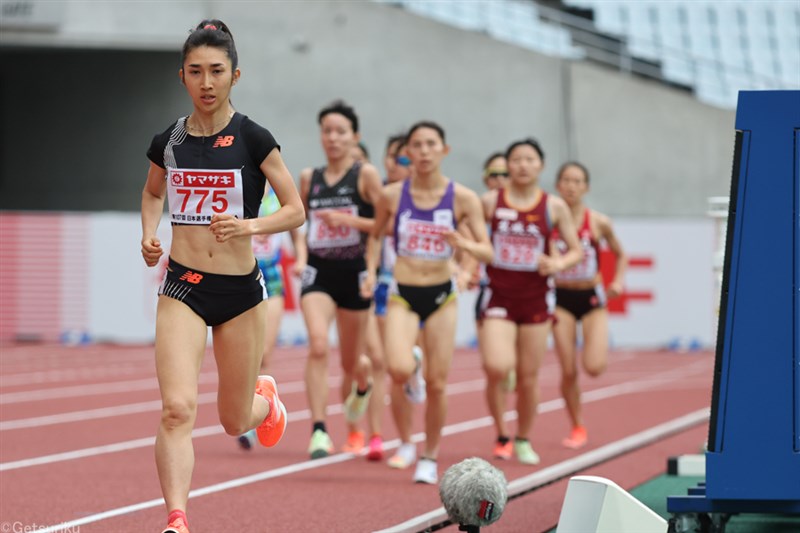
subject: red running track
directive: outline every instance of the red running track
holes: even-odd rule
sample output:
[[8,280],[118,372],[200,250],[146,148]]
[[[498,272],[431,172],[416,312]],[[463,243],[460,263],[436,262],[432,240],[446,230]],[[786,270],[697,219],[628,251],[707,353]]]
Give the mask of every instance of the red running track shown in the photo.
[[[166,520],[153,458],[153,437],[159,420],[160,402],[154,374],[152,347],[21,345],[4,345],[0,359],[0,531],[115,532],[160,532]],[[323,460],[308,461],[306,451],[311,429],[302,379],[305,355],[304,348],[278,348],[272,367],[291,418],[287,433],[278,447],[244,452],[220,429],[215,408],[215,368],[212,354],[207,354],[201,377],[199,410],[195,432],[196,464],[188,513],[193,533],[215,533],[233,531],[272,532],[371,532],[409,523],[408,531],[421,530],[417,518],[441,507],[437,487],[412,484],[412,470],[398,471],[351,454],[336,454]],[[540,375],[541,403],[531,442],[543,461],[534,467],[489,458],[495,436],[483,395],[484,379],[476,351],[458,350],[448,386],[449,411],[439,464],[440,477],[448,466],[472,456],[485,457],[504,472],[509,482],[555,467],[570,467],[589,453],[688,414],[701,414],[698,423],[574,473],[607,477],[627,489],[664,472],[668,456],[697,452],[706,439],[713,359],[712,353],[612,352],[607,372],[595,379],[582,378],[590,445],[575,452],[560,447],[569,425],[558,392],[559,371],[554,355],[548,354]],[[491,532],[544,531],[557,524],[568,477],[511,500]],[[338,360],[332,356],[329,430],[338,447],[343,443],[346,431],[337,394]],[[388,408],[384,415],[385,437],[391,447],[398,444]],[[422,439],[422,406],[415,412],[415,435]]]

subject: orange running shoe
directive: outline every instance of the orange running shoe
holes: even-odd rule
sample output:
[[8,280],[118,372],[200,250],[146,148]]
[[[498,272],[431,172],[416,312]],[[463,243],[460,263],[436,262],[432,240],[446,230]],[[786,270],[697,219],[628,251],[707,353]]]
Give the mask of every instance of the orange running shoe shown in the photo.
[[365,437],[363,432],[359,431],[354,431],[349,433],[346,443],[342,447],[342,452],[358,454],[362,451],[365,445]]
[[508,460],[512,458],[513,454],[513,443],[509,440],[504,444],[498,441],[495,446],[493,453],[493,456],[498,459]]
[[588,436],[586,428],[582,426],[577,426],[572,429],[569,437],[562,440],[562,445],[571,449],[578,449],[586,445],[588,440]]
[[260,443],[266,447],[271,447],[276,445],[281,439],[285,432],[287,424],[287,414],[284,404],[280,401],[277,390],[276,382],[272,376],[264,375],[258,376],[256,387],[256,393],[264,397],[270,404],[270,412],[262,423],[255,429]]
[[162,531],[162,533],[190,533],[187,525],[183,518],[178,518],[173,519],[169,524],[167,528]]

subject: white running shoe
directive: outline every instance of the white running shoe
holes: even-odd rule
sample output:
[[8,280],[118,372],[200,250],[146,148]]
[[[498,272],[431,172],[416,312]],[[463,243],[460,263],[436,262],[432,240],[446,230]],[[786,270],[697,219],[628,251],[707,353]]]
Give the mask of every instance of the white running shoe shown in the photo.
[[416,445],[413,443],[402,443],[393,456],[389,459],[387,463],[389,467],[399,469],[405,469],[412,465],[416,460]]
[[423,369],[422,365],[423,353],[419,346],[414,346],[412,351],[416,365],[414,372],[409,379],[404,385],[404,391],[407,398],[412,404],[420,404],[425,402],[426,398],[426,383],[423,374]]
[[251,450],[254,446],[257,441],[256,430],[252,429],[247,432],[243,434],[238,437],[238,441],[241,448],[245,450]]
[[428,484],[434,485],[438,483],[437,463],[435,460],[422,457],[417,463],[416,470],[413,478],[415,483]]

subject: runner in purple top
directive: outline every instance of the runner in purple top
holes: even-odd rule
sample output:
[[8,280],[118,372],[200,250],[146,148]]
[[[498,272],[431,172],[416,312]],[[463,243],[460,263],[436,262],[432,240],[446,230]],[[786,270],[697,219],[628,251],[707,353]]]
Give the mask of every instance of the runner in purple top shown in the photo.
[[410,181],[406,180],[403,184],[399,204],[395,215],[394,232],[394,247],[398,256],[412,257],[420,259],[435,260],[447,260],[452,256],[453,250],[445,238],[434,238],[455,229],[455,223],[453,210],[454,198],[454,184],[451,180],[447,185],[445,191],[438,204],[432,209],[421,209],[415,206],[410,193]]
[[[458,289],[453,282],[452,256],[457,251],[485,262],[491,262],[493,256],[479,199],[473,191],[452,181],[441,173],[440,164],[449,151],[442,128],[433,122],[422,122],[412,126],[407,137],[407,152],[413,167],[412,176],[407,180],[384,187],[376,206],[375,224],[367,244],[367,267],[362,289],[362,297],[370,296],[375,286],[381,239],[390,221],[394,220],[397,257],[386,319],[385,351],[388,370],[392,380],[392,412],[403,443],[388,464],[396,468],[407,468],[416,461],[416,447],[411,441],[411,401],[420,403],[427,397],[425,418],[426,440],[422,457],[417,463],[414,482],[433,484],[439,482],[436,464],[446,412],[445,388],[454,349],[457,316],[456,295]],[[412,350],[420,330],[424,358],[415,357]],[[467,238],[454,229],[462,226],[475,238]]]

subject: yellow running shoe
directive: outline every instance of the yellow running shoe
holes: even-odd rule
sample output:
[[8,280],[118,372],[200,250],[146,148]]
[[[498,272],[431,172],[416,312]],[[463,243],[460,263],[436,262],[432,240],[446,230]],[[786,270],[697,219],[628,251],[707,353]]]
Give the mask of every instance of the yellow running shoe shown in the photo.
[[308,449],[311,459],[317,459],[326,457],[333,453],[333,444],[331,438],[325,431],[318,429],[313,432]]
[[526,439],[515,439],[514,448],[515,453],[520,463],[530,465],[535,465],[539,463],[540,459],[537,453],[532,448],[529,441]]
[[512,368],[507,374],[505,378],[502,383],[502,387],[505,392],[510,393],[516,391],[516,370]]
[[349,423],[356,423],[361,419],[367,410],[372,390],[372,383],[369,384],[365,393],[363,394],[359,394],[357,385],[354,381],[352,385],[351,391],[344,403],[343,409],[346,419]]

